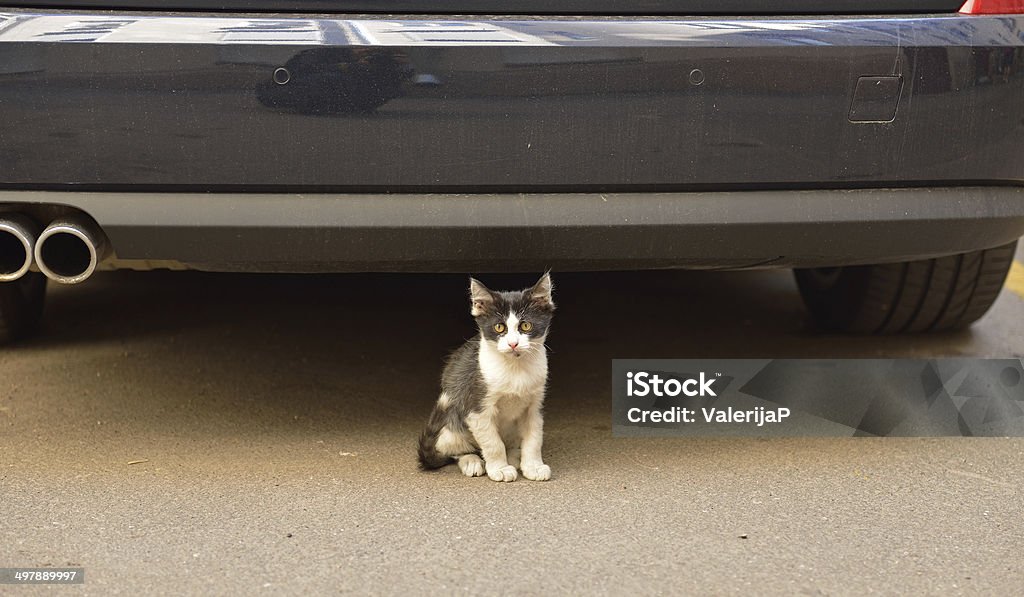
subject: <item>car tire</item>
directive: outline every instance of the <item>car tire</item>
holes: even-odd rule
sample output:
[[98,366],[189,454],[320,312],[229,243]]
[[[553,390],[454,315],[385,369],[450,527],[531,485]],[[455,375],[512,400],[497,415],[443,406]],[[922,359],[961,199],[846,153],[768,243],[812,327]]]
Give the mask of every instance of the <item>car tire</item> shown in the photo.
[[967,327],[984,315],[998,296],[1014,258],[1017,241],[1000,247],[937,258],[897,263],[830,268],[798,269],[794,272],[801,295],[815,322],[825,330],[867,334],[885,334],[911,332],[931,332],[957,329]]
[[0,283],[0,345],[5,344],[22,339],[30,335],[35,331],[42,316],[47,279],[43,274],[36,272],[30,272],[17,281]]

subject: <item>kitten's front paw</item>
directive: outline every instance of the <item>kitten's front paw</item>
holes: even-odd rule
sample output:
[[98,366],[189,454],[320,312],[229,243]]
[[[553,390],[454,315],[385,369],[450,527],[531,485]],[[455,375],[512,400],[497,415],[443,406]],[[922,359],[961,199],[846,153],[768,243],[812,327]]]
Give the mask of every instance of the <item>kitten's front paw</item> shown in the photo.
[[525,465],[522,467],[522,471],[525,478],[534,481],[545,481],[551,479],[551,470],[549,466],[545,464],[541,464],[539,465]]
[[458,466],[464,475],[470,477],[484,476],[484,464],[481,458],[475,454],[462,455],[458,460]]
[[516,480],[518,475],[517,474],[516,468],[510,465],[506,465],[501,467],[487,467],[487,473],[490,479],[499,482],[512,482]]

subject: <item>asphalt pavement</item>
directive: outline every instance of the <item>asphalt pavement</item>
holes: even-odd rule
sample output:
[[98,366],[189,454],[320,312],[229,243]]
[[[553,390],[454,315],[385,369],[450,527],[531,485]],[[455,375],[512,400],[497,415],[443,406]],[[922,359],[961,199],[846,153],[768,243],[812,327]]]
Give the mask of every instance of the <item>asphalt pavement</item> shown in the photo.
[[[18,347],[0,349],[0,566],[83,567],[86,584],[52,590],[6,586],[0,593],[162,594],[463,593],[915,594],[1015,594],[1024,586],[1024,439],[933,438],[929,439],[809,438],[780,439],[612,438],[610,415],[611,358],[1024,356],[1024,297],[1007,288],[987,317],[969,331],[935,336],[845,337],[814,332],[787,272],[671,272],[555,274],[557,311],[552,335],[545,449],[553,480],[504,484],[462,477],[454,466],[429,474],[415,468],[415,438],[434,400],[443,355],[473,333],[463,276],[389,275],[299,276],[221,275],[193,272],[103,273],[79,287],[51,289],[43,333]],[[493,287],[526,285],[527,276],[482,276]]]

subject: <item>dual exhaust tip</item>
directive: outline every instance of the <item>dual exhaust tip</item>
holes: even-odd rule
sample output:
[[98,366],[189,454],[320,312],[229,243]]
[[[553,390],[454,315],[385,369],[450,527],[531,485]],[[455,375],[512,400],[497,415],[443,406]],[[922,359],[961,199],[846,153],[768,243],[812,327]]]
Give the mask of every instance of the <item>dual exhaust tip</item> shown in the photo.
[[41,230],[35,222],[23,215],[0,213],[0,283],[18,280],[31,270],[33,264],[48,278],[62,284],[77,284],[89,278],[106,255],[108,244],[105,236],[95,223],[85,217],[73,216],[57,219]]

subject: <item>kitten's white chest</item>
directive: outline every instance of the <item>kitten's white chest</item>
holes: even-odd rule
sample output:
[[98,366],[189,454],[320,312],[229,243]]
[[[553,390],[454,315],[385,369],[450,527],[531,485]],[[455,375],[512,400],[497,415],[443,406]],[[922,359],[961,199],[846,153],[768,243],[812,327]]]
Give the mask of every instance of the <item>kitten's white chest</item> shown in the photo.
[[491,349],[482,342],[479,364],[481,373],[487,387],[487,400],[494,407],[508,415],[514,417],[532,403],[543,398],[547,377],[547,363],[546,350],[542,347],[538,350],[518,358],[508,356]]

